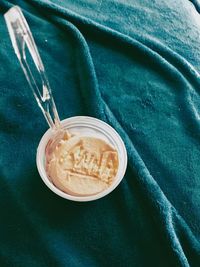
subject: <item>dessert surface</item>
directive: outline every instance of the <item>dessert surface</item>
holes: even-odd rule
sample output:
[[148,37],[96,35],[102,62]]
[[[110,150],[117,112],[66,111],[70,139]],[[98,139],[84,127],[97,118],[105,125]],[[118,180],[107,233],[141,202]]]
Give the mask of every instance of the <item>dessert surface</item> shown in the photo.
[[118,167],[118,155],[116,150],[109,144],[100,138],[81,136],[77,135],[70,138],[61,139],[50,151],[48,154],[46,167],[48,175],[56,187],[67,193],[74,195],[90,195],[99,193],[109,187],[112,183],[117,173]]

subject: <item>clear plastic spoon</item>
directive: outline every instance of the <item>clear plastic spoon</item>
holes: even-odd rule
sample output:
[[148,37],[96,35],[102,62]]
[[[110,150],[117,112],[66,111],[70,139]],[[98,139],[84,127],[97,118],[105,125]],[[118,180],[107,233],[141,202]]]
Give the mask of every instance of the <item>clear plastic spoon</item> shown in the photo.
[[[112,191],[119,184],[123,177],[127,166],[127,154],[126,149],[122,140],[116,131],[110,126],[104,122],[95,118],[82,116],[69,118],[60,122],[58,114],[43,64],[40,57],[32,35],[28,25],[19,7],[14,6],[4,15],[13,47],[19,61],[36,100],[44,116],[50,127],[43,136],[38,147],[37,154],[37,164],[38,170],[45,184],[55,193],[64,198],[77,201],[91,201],[103,197]],[[79,137],[81,136],[85,138],[89,136],[93,142],[101,139],[101,144],[108,146],[106,143],[113,147],[117,153],[117,163],[119,158],[119,165],[117,165],[117,173],[111,185],[101,192],[84,196],[76,194],[76,189],[81,187],[84,183],[83,180],[73,192],[63,191],[63,187],[56,187],[53,182],[54,175],[49,175],[48,170],[48,165],[52,158],[51,155],[60,141],[71,138],[71,141],[77,140],[77,134],[79,131]],[[82,159],[86,160],[88,154],[88,158],[92,158],[91,163],[97,162],[95,166],[100,172],[106,163],[106,159],[99,161],[96,155],[97,152],[92,150],[88,144],[84,146],[84,142],[83,144]],[[80,172],[79,167],[78,168],[75,163],[72,171],[80,177]],[[83,164],[84,173],[86,168],[91,169],[90,163],[87,162]],[[30,55],[34,64],[29,63],[29,59]],[[33,66],[37,68],[32,72]],[[88,178],[87,172],[84,179]],[[92,148],[96,150],[97,145]],[[62,177],[58,177],[58,179],[62,179]],[[68,173],[69,177],[72,175]],[[89,185],[88,189],[92,187]],[[101,180],[99,176],[99,181]]]
[[[14,6],[5,13],[4,16],[8,29],[12,44],[15,52],[23,70],[27,80],[31,88],[35,98],[46,120],[50,127],[54,130],[61,130],[61,124],[52,94],[51,90],[44,67],[37,48],[35,43],[31,32],[24,16],[21,10],[18,6]],[[28,64],[26,52],[26,46],[30,54],[35,65],[37,71],[41,80],[41,84],[39,85],[36,80],[29,64]]]

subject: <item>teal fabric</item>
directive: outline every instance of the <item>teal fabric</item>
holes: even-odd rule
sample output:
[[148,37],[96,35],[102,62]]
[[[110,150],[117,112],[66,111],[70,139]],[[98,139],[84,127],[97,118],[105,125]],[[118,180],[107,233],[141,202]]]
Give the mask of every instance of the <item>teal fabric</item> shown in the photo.
[[[200,28],[199,1],[190,2],[186,0],[150,1],[109,0],[105,1],[83,0],[46,0],[8,1],[0,0],[0,9],[0,153],[0,266],[29,267],[57,266],[78,267],[102,267],[106,266],[133,267],[145,267],[200,266],[200,94]],[[28,86],[12,48],[2,14],[15,4],[21,7],[32,31],[47,72],[61,119],[78,115],[87,115],[96,117],[109,123],[118,131],[125,143],[128,153],[128,166],[126,174],[120,185],[109,195],[97,201],[85,203],[78,203],[65,200],[57,196],[48,189],[42,181],[36,169],[35,157],[38,144],[47,126]]]

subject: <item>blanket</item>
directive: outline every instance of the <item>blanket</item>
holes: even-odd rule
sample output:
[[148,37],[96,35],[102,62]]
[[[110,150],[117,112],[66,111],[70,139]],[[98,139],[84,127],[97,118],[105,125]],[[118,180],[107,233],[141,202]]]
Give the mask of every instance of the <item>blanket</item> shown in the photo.
[[[131,1],[127,0],[7,0],[0,0],[0,204],[0,266],[5,267],[58,267],[115,267],[145,267],[200,266],[200,74],[200,7],[198,1],[178,0]],[[38,173],[35,160],[38,143],[48,127],[37,105],[14,53],[5,23],[3,15],[13,5],[20,6],[29,24],[46,70],[61,119],[79,115],[93,116],[110,124],[121,136],[126,146],[128,154],[128,167],[124,178],[118,187],[109,195],[96,201],[81,203],[65,200],[51,192],[42,181]]]

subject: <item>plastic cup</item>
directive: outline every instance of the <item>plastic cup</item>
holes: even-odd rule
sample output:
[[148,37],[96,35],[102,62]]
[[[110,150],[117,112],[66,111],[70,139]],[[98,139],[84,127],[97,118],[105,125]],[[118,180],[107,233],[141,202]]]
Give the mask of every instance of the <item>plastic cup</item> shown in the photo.
[[49,178],[45,167],[46,163],[45,150],[48,142],[52,137],[53,133],[51,129],[48,129],[42,137],[37,150],[36,161],[38,170],[40,175],[42,179],[49,189],[50,189],[59,196],[69,200],[78,201],[80,202],[96,200],[105,196],[112,192],[119,184],[123,178],[126,170],[127,164],[127,154],[125,146],[121,138],[117,132],[110,126],[106,123],[102,121],[92,117],[80,116],[75,117],[71,117],[60,122],[66,130],[73,134],[78,134],[84,136],[90,136],[103,139],[110,144],[117,150],[119,159],[119,164],[117,173],[112,183],[108,188],[101,192],[94,195],[88,196],[77,196],[71,195],[61,190],[54,185]]

